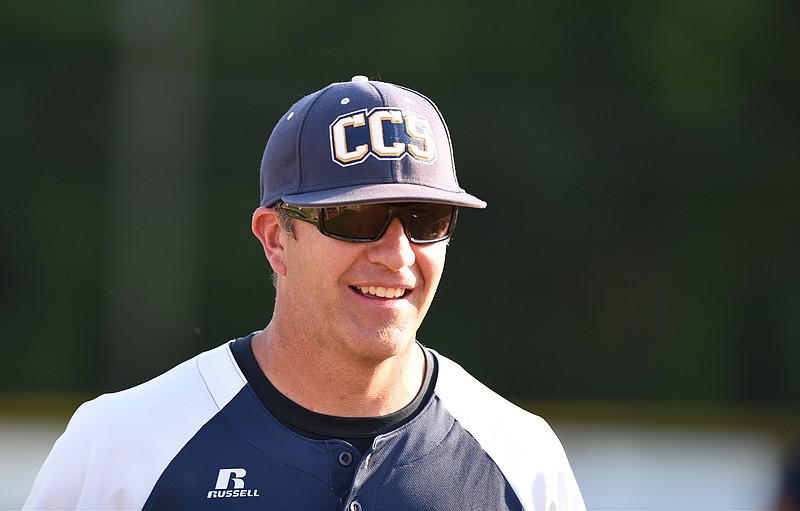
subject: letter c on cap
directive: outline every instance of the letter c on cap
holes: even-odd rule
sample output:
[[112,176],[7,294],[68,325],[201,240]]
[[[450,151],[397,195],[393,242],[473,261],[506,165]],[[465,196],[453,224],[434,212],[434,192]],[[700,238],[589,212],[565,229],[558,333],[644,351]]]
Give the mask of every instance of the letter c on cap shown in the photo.
[[383,121],[388,121],[394,124],[403,124],[404,121],[402,112],[398,110],[378,110],[369,115],[370,139],[374,153],[381,157],[399,157],[405,152],[406,144],[399,142],[395,142],[390,146],[385,146],[385,138],[383,128]]
[[347,147],[346,132],[345,128],[350,126],[355,127],[364,126],[366,123],[364,113],[357,113],[350,116],[341,118],[335,122],[332,128],[332,132],[336,159],[344,163],[355,161],[364,158],[367,154],[369,150],[368,145],[364,144],[355,147],[353,151],[348,151]]

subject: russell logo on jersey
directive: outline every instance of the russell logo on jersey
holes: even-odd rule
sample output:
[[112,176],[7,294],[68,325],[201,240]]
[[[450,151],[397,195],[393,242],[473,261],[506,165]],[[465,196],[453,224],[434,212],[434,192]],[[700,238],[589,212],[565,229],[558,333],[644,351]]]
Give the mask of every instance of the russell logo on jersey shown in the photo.
[[[243,497],[260,497],[259,493],[257,489],[246,489],[244,479],[247,473],[244,468],[225,468],[219,470],[215,489],[208,492],[207,499],[218,498]],[[231,481],[233,484],[233,489],[229,488]]]

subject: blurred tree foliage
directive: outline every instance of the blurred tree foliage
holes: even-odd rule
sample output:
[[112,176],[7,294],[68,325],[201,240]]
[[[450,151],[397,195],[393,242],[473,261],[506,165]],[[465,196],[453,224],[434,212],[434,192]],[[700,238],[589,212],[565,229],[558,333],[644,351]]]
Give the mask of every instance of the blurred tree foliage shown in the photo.
[[[0,389],[107,391],[141,381],[202,350],[261,327],[269,320],[273,297],[268,268],[248,223],[258,199],[258,165],[265,141],[278,117],[300,96],[358,73],[409,86],[435,99],[449,121],[462,185],[490,203],[486,212],[463,211],[442,286],[419,339],[454,358],[500,392],[510,396],[780,403],[794,405],[800,400],[800,191],[799,10],[797,1],[719,0],[572,2],[376,2],[146,1],[146,23],[127,24],[128,1],[5,1],[0,4],[2,151],[0,243]],[[120,56],[132,41],[150,57],[135,64],[160,73],[152,59],[171,51],[170,70],[191,60],[203,85],[193,125],[201,140],[191,156],[196,181],[186,188],[196,206],[182,223],[192,237],[145,236],[120,232],[112,191],[119,162],[128,60]],[[192,299],[169,329],[152,328],[148,339],[121,336],[114,314],[144,324],[155,320],[140,311],[171,309],[168,277],[154,293],[118,287],[113,260],[126,242],[146,255],[155,275],[190,269]],[[156,182],[137,191],[131,210],[145,214],[162,191]],[[112,338],[130,344],[144,356],[123,360],[109,348]],[[175,112],[152,108],[144,122],[169,126]],[[156,256],[173,248],[187,260],[174,262]],[[200,44],[176,47],[176,37],[191,37]],[[147,173],[172,173],[168,164]],[[169,152],[170,132],[160,138]]]

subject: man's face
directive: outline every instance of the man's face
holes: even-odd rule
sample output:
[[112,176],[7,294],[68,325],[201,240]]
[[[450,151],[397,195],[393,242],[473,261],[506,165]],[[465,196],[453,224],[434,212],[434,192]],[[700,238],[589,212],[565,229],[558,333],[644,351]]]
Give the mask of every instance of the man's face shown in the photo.
[[329,348],[349,351],[351,355],[373,359],[384,359],[401,351],[414,341],[418,329],[432,302],[444,268],[447,241],[423,245],[410,243],[399,220],[395,217],[379,241],[359,243],[338,240],[322,235],[314,225],[298,221],[294,221],[294,238],[284,233],[285,259],[285,274],[279,281],[280,304],[277,313],[290,315],[296,332]]

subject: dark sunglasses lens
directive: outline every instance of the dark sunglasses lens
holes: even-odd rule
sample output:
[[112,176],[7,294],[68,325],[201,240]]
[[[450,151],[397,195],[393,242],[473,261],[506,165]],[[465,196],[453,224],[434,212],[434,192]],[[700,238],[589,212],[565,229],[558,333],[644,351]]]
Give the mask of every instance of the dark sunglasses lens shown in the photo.
[[323,230],[333,236],[356,241],[371,241],[379,239],[384,232],[392,217],[392,209],[396,210],[394,215],[400,218],[407,234],[412,241],[420,243],[439,241],[446,238],[451,234],[456,208],[450,205],[429,203],[411,203],[388,206],[379,204],[322,208],[320,218]]
[[359,240],[375,240],[381,235],[390,217],[390,210],[384,206],[378,205],[363,205],[358,206],[323,208],[323,221],[325,230],[334,235]]
[[402,219],[408,234],[413,241],[435,241],[443,239],[450,233],[450,229],[455,211],[455,207],[450,205],[426,203],[406,206],[402,214]]

